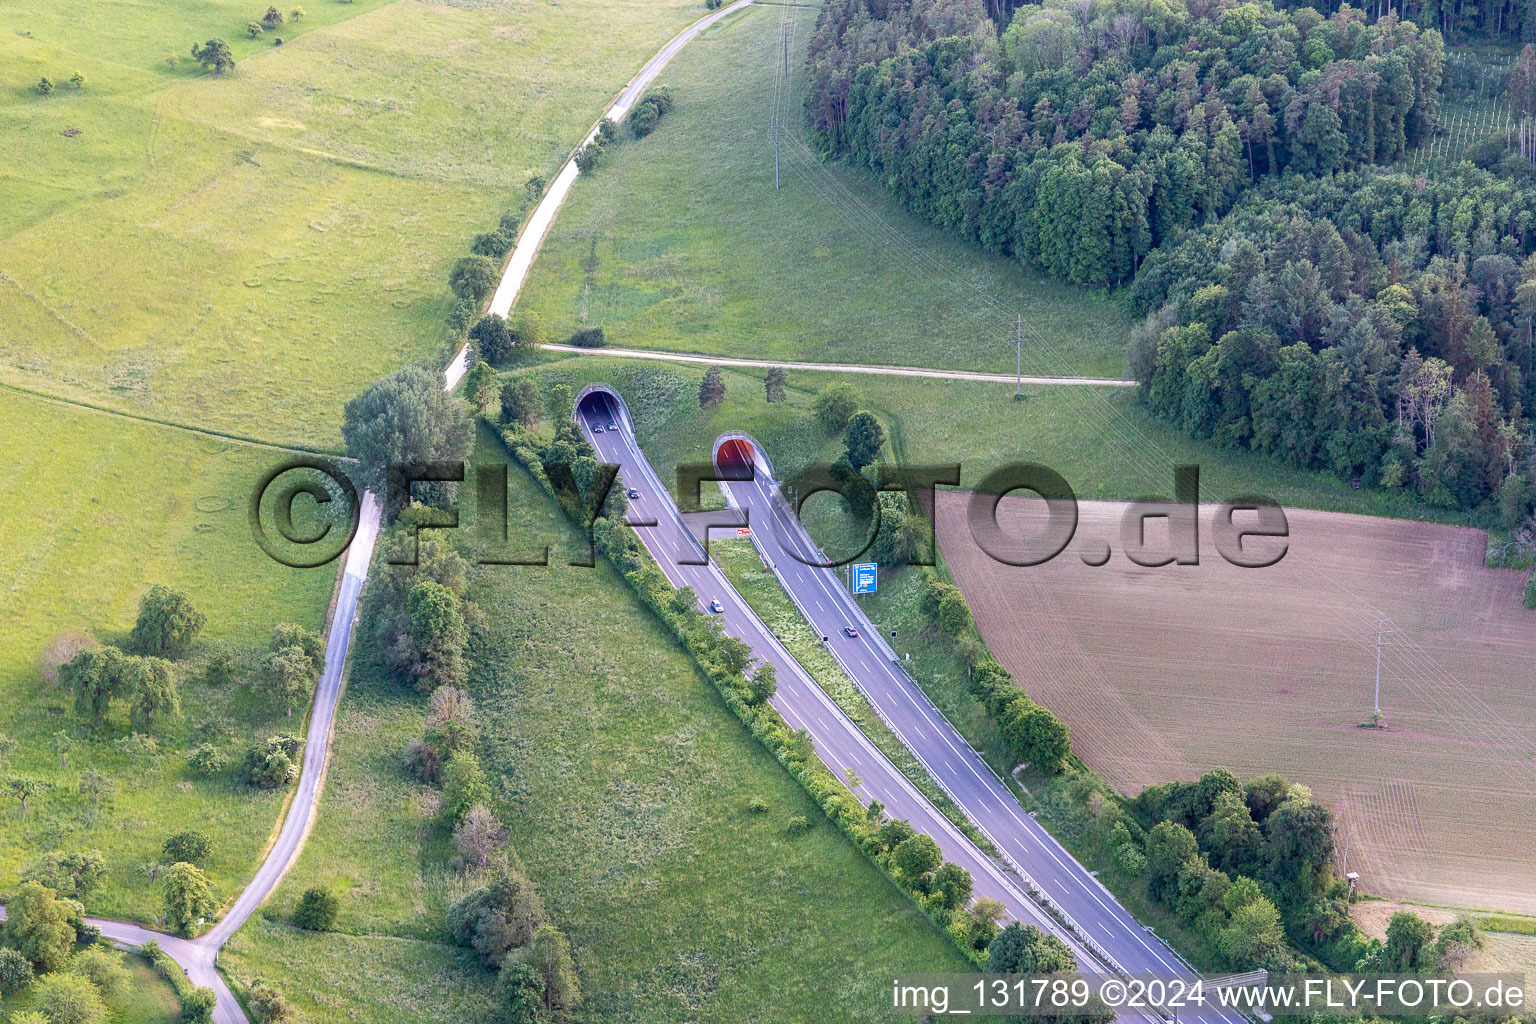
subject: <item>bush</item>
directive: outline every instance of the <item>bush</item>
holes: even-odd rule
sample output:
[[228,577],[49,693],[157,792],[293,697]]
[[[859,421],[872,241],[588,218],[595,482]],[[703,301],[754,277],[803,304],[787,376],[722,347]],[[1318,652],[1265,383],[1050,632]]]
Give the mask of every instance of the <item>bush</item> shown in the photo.
[[34,978],[34,972],[31,964],[23,954],[14,949],[0,947],[0,996],[9,995],[19,991],[31,984]]
[[37,84],[36,88],[39,94],[44,95],[51,95],[55,90],[54,83],[46,76],[42,76]]
[[637,139],[643,138],[654,130],[660,119],[672,109],[673,101],[669,88],[663,87],[646,95],[631,111],[628,118],[627,125],[632,136]]
[[182,998],[183,1024],[212,1024],[214,1011],[217,1003],[217,997],[213,990],[206,988],[196,988]]
[[263,24],[269,27],[277,27],[284,23],[286,19],[282,11],[273,6],[269,6],[262,18]]
[[264,30],[261,24],[257,22],[250,22],[247,26],[248,35],[253,38],[257,38],[263,34]]
[[573,346],[587,348],[602,348],[606,345],[604,330],[601,326],[576,330],[570,338],[568,343]]
[[71,966],[72,971],[89,979],[96,987],[104,1001],[111,1003],[121,1000],[127,992],[131,981],[131,976],[123,961],[123,955],[118,951],[99,945],[92,945],[77,953]]
[[797,836],[805,834],[809,832],[811,828],[811,823],[808,817],[802,815],[798,815],[790,818],[786,827],[786,833],[791,836]]
[[1528,609],[1536,609],[1536,568],[1534,568],[1529,579],[1525,590],[1524,601],[1524,607]]
[[194,829],[188,829],[173,834],[164,841],[163,850],[166,857],[171,863],[186,862],[201,866],[211,853],[211,840],[205,833]]
[[499,280],[499,268],[492,260],[482,255],[467,255],[457,260],[450,274],[450,286],[456,296],[477,306],[493,291]]
[[186,595],[156,583],[141,599],[138,617],[130,636],[130,644],[142,653],[162,657],[175,658],[183,655],[207,621],[205,616],[194,607]]
[[103,1024],[108,1018],[107,1008],[95,986],[87,977],[77,974],[62,972],[48,975],[40,980],[35,988],[36,998],[35,1005],[50,1024]]
[[292,736],[276,736],[267,738],[265,743],[253,747],[248,751],[240,773],[242,781],[257,788],[274,789],[288,785],[297,779],[301,769],[297,761],[299,751],[302,747],[302,740]]
[[600,164],[604,154],[604,148],[601,142],[595,139],[584,145],[578,152],[575,159],[579,172],[583,175],[590,175]]
[[311,887],[302,894],[292,915],[292,924],[308,931],[326,932],[334,930],[339,915],[340,907],[339,899],[327,889],[322,887]]
[[470,252],[497,260],[503,259],[510,250],[515,242],[515,235],[502,229],[478,234],[472,244]]
[[188,757],[189,767],[196,773],[206,777],[218,774],[224,770],[226,766],[225,758],[218,748],[211,744],[203,744],[196,748]]
[[760,814],[767,813],[770,809],[769,803],[763,799],[755,797],[750,800],[747,805],[747,811],[752,814]]
[[292,1013],[291,1008],[280,992],[263,979],[258,978],[252,982],[246,992],[245,1002],[258,1024],[277,1024],[290,1018]]
[[445,921],[454,944],[473,949],[488,968],[499,968],[510,951],[528,945],[544,920],[544,909],[541,898],[530,882],[520,872],[510,869],[493,882],[469,893],[450,907]]
[[516,337],[504,318],[495,314],[490,314],[479,319],[469,331],[469,339],[473,341],[482,359],[494,365],[504,364],[512,359],[516,352]]
[[850,420],[862,403],[862,395],[853,385],[846,382],[836,382],[825,387],[816,397],[813,407],[815,418],[825,431],[830,434],[840,432],[846,429]]
[[445,318],[446,325],[456,334],[463,334],[475,320],[476,304],[467,299],[459,298]]

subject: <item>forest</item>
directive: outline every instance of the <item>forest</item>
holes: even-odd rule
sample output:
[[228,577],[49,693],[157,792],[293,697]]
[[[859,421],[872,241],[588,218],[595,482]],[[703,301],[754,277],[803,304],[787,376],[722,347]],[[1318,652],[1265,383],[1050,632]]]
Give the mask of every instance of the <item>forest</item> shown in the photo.
[[[1306,5],[1205,0],[1054,0],[1019,6],[974,0],[833,0],[822,9],[809,52],[809,129],[825,153],[870,168],[911,211],[980,246],[1082,286],[1117,288],[1146,319],[1131,341],[1131,364],[1149,408],[1193,434],[1373,486],[1414,488],[1425,499],[1454,509],[1494,508],[1509,530],[1527,528],[1536,502],[1529,423],[1536,275],[1536,49],[1523,43],[1533,15],[1521,4]],[[1489,87],[1509,114],[1507,128],[1473,140],[1458,159],[1420,168],[1412,158],[1442,135],[1448,89]],[[1448,60],[1447,42],[1476,45]]]

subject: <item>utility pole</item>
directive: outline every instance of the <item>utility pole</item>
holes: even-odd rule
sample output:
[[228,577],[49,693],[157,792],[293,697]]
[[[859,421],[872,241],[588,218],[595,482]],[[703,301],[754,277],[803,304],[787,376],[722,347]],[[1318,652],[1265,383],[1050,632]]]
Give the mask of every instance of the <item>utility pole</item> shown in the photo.
[[1022,330],[1022,314],[1017,317],[1014,337],[1005,340],[1016,345],[1016,399],[1022,398],[1021,382],[1022,378],[1022,347],[1024,340]]
[[1375,689],[1374,707],[1372,721],[1372,727],[1380,727],[1381,714],[1380,705],[1381,655],[1383,647],[1390,646],[1383,637],[1391,635],[1391,631],[1384,631],[1384,620],[1379,617],[1377,621],[1376,636],[1373,646],[1376,652]]

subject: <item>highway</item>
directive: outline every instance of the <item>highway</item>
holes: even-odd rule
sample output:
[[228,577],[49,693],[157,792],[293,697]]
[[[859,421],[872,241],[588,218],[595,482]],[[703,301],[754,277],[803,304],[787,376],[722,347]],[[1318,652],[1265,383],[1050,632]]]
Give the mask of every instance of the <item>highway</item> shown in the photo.
[[[937,841],[946,858],[972,872],[976,895],[1001,899],[1011,917],[1057,934],[1072,947],[1083,970],[1111,973],[1195,973],[1175,953],[1145,928],[1023,809],[998,778],[901,669],[893,653],[844,588],[835,569],[807,565],[788,554],[793,551],[812,564],[827,561],[784,503],[754,441],[749,440],[757,463],[752,482],[721,483],[728,502],[746,518],[759,553],[853,679],[896,735],[1003,855],[1009,871],[960,833],[869,741],[789,655],[713,564],[703,564],[704,552],[682,520],[674,500],[638,446],[623,406],[609,391],[589,388],[579,403],[577,420],[603,463],[619,466],[622,485],[640,492],[630,503],[630,520],[644,545],[674,586],[692,586],[703,609],[720,600],[726,632],[748,643],[756,657],[775,665],[780,686],[772,705],[792,726],[808,731],[822,760],[844,780],[853,768],[861,782],[854,790],[862,800],[880,799],[892,816],[904,818]],[[1041,911],[1042,896],[1070,926]],[[1228,1024],[1246,1024],[1240,1015],[1218,1018]],[[851,639],[841,631],[851,625],[860,635]]]
[[[860,784],[852,788],[862,801],[881,800],[890,816],[904,819],[936,840],[946,859],[967,869],[973,877],[975,896],[1001,900],[1011,919],[1033,924],[1062,938],[1071,947],[1083,971],[1121,973],[1129,968],[1106,954],[1097,941],[1085,938],[1046,914],[1019,875],[986,854],[954,826],[870,741],[815,683],[758,618],[713,563],[705,563],[704,551],[682,520],[669,489],[664,486],[635,441],[629,419],[608,391],[586,394],[579,403],[577,419],[602,463],[619,466],[621,486],[636,488],[639,497],[630,499],[630,520],[642,542],[674,587],[692,586],[703,611],[718,599],[726,632],[748,643],[756,657],[775,666],[779,689],[771,704],[793,728],[807,730],[822,761],[845,782],[851,770],[858,774]],[[1119,927],[1111,936],[1129,951],[1136,970],[1186,971],[1185,967],[1153,937],[1147,935],[1070,857],[1066,858],[1108,904],[1119,909]]]
[[[1186,972],[1188,968],[1163,942],[1149,932],[1021,806],[1013,794],[905,672],[877,626],[870,621],[843,584],[839,569],[823,567],[827,560],[779,492],[755,441],[747,439],[756,456],[752,481],[720,484],[729,502],[746,516],[758,551],[818,634],[828,637],[828,647],[894,733],[1000,851],[1127,972]],[[859,636],[846,637],[844,627],[853,627]]]

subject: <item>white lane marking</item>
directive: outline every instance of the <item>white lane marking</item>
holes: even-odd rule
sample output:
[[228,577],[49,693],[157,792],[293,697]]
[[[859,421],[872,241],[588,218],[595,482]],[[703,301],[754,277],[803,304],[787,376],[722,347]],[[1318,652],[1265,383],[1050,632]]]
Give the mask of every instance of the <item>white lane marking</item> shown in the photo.
[[[1117,901],[1106,902],[1098,891],[1081,877],[1081,866],[1076,872],[1065,863],[1053,848],[1055,843],[1035,833],[1044,827],[1020,817],[1014,800],[1000,801],[1003,810],[1023,829],[1023,837],[1012,837],[1015,845],[1027,850],[1022,841],[1027,838],[1060,868],[1064,876],[1048,876],[1048,881],[1065,890],[1074,884],[1085,893],[1159,963],[1178,971],[1185,970],[1184,965],[1171,963],[1162,950],[1147,942],[1141,927]],[[754,486],[748,490],[767,498],[769,515],[786,529],[777,539],[782,541],[787,534],[793,550],[805,554],[807,562],[826,562],[825,556],[812,553],[808,533],[802,524],[792,525],[778,503],[772,502],[767,475],[754,473]],[[833,570],[812,565],[809,575],[818,592],[814,603],[825,612],[819,594],[827,593],[836,606],[841,601],[845,607],[851,604],[854,615],[868,621],[862,610],[836,581]],[[942,741],[982,787],[983,793],[991,793],[999,787],[996,779],[978,771],[972,759],[980,757],[965,743],[969,757],[956,748],[949,734],[954,728],[943,718],[934,726]],[[910,682],[888,671],[884,674],[916,709],[920,717],[931,720],[938,712],[929,701],[927,710],[912,697]],[[913,749],[926,769],[927,761]],[[1101,928],[1108,928],[1101,920],[1097,920]],[[900,728],[892,724],[900,738]]]

